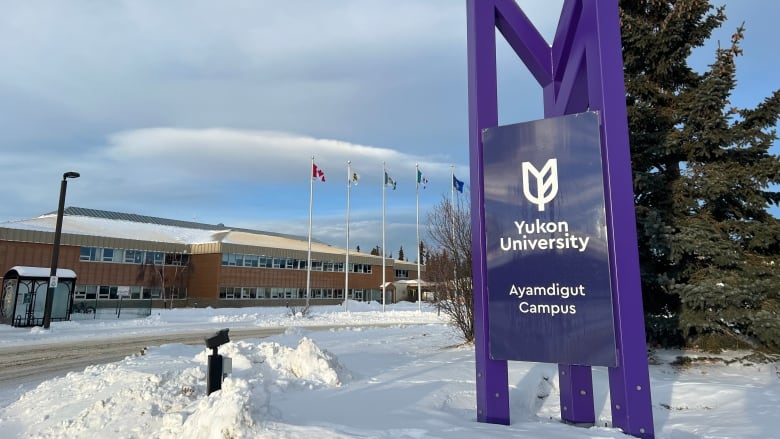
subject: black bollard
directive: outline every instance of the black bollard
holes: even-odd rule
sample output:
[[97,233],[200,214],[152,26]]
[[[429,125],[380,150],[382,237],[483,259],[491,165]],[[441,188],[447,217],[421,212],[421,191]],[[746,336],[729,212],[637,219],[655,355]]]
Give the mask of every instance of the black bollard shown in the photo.
[[221,385],[223,377],[223,357],[218,354],[218,347],[230,341],[228,335],[229,329],[226,328],[217,332],[213,335],[205,338],[206,346],[212,349],[212,355],[208,355],[207,389],[207,395],[209,395],[213,392],[221,389]]
[[223,357],[217,353],[217,348],[213,348],[213,354],[208,356],[207,390],[207,395],[209,395],[213,392],[221,389],[222,375],[222,365]]

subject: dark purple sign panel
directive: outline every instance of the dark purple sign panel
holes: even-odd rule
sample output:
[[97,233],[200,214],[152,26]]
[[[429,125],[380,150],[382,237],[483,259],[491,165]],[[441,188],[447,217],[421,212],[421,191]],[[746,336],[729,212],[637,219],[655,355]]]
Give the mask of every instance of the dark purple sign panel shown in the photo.
[[615,330],[613,316],[598,113],[590,112],[483,130],[483,143],[490,355],[493,359],[530,361],[578,365],[616,366]]

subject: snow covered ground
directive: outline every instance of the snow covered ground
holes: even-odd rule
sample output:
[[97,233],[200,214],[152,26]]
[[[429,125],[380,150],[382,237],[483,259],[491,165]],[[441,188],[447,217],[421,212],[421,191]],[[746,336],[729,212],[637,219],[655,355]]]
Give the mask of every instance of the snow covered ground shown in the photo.
[[[349,438],[467,439],[480,438],[624,438],[622,432],[610,427],[609,401],[606,369],[593,368],[598,426],[586,429],[560,423],[556,365],[518,362],[510,363],[511,426],[502,426],[475,422],[474,347],[460,345],[456,333],[430,308],[419,312],[415,304],[392,305],[383,313],[380,305],[351,303],[349,313],[338,307],[316,307],[310,318],[293,318],[282,308],[155,310],[151,316],[140,320],[53,322],[49,330],[0,327],[0,346],[7,346],[177,331],[268,326],[290,326],[284,334],[266,339],[231,342],[220,348],[220,354],[231,357],[233,372],[225,379],[221,390],[206,396],[207,348],[174,343],[155,347],[115,363],[94,366],[37,383],[0,384],[0,438],[313,438],[324,439]],[[748,352],[731,352],[716,357],[690,352],[659,351],[652,356],[651,376],[656,438],[780,438],[780,363],[757,363],[744,358]],[[680,355],[702,359],[683,366],[669,364]],[[344,325],[340,329],[313,331],[307,325]],[[387,323],[392,327],[360,328],[356,324]]]

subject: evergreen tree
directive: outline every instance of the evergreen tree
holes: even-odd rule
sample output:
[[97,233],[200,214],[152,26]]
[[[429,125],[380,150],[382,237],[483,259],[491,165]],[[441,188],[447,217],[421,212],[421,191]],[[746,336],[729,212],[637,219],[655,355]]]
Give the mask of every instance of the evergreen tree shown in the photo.
[[380,254],[380,248],[379,246],[375,246],[370,252],[370,255],[377,256],[381,255]]
[[360,252],[360,247],[358,244],[356,247],[356,252],[360,253],[358,252]]
[[400,246],[398,255],[398,259],[402,261],[404,261],[404,257],[403,246]]
[[644,303],[650,340],[661,344],[696,343],[706,348],[732,347],[755,341],[765,347],[780,349],[780,221],[767,212],[768,206],[780,203],[776,184],[780,181],[780,158],[768,152],[776,138],[775,128],[780,112],[780,91],[775,91],[754,108],[734,108],[729,99],[736,85],[736,58],[742,54],[743,26],[737,28],[729,44],[718,47],[706,72],[697,73],[686,62],[693,49],[701,46],[726,19],[725,7],[714,8],[705,0],[621,0],[620,5],[627,101]]

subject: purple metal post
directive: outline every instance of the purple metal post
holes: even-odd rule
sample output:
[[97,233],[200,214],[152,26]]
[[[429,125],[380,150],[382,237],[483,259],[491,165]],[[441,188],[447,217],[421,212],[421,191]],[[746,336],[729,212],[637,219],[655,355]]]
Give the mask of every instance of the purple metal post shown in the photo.
[[468,10],[467,31],[468,35],[469,81],[470,177],[472,185],[480,189],[471,193],[474,306],[475,323],[474,321],[477,404],[477,421],[509,425],[509,410],[507,361],[491,359],[488,352],[489,322],[486,283],[486,254],[483,191],[484,186],[481,132],[483,128],[498,126],[495,30],[495,16],[493,0],[468,0],[467,5]]
[[608,185],[607,212],[613,283],[614,289],[613,307],[617,330],[618,367],[609,368],[610,390],[613,425],[634,436],[650,438],[654,437],[654,431],[642,300],[633,193],[633,183],[628,133],[623,66],[617,1],[584,0],[585,10],[593,11],[596,40],[594,58],[598,58],[599,74],[590,81],[591,104],[601,110],[603,155],[605,164],[605,179]]
[[[513,0],[468,0],[469,112],[471,179],[476,190],[472,191],[473,264],[478,421],[509,424],[506,361],[491,360],[488,351],[489,343],[486,280],[484,186],[481,133],[484,128],[498,126],[495,44],[496,27],[543,88],[545,118],[598,109],[600,114],[611,275],[618,365],[609,369],[613,425],[634,436],[652,438],[654,433],[642,307],[625,100],[625,93],[617,0],[565,0],[554,43],[550,48]],[[562,419],[575,424],[592,424],[595,420],[593,404],[591,368],[587,366],[559,365]]]
[[[552,117],[586,111],[589,109],[587,75],[588,67],[585,61],[585,47],[591,38],[583,35],[577,25],[581,23],[582,5],[580,1],[566,1],[564,5],[551,52],[552,58],[553,81],[548,86],[543,86],[545,117]],[[592,425],[596,422],[593,398],[592,372],[590,366],[559,364],[559,379],[561,416],[564,421],[577,425]],[[605,203],[609,207],[609,196],[605,196]],[[603,123],[603,113],[600,117]]]

